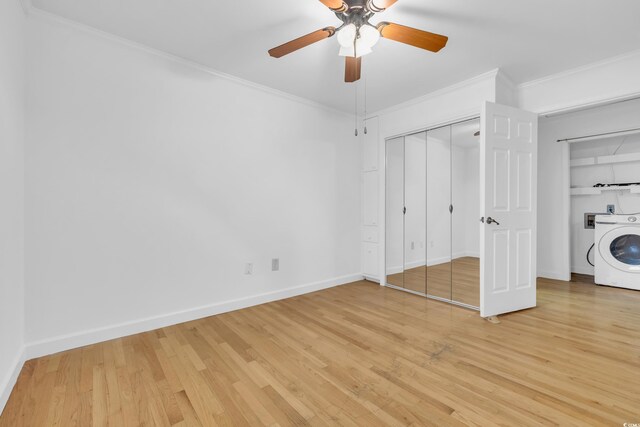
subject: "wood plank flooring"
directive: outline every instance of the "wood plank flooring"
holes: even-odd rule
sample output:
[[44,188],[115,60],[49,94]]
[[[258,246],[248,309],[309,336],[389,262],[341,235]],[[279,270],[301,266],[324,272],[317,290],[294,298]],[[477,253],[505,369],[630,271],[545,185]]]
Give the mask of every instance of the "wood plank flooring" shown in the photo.
[[0,426],[135,426],[139,425],[168,426],[273,426],[304,425],[387,426],[506,425],[511,426],[556,425],[616,426],[640,421],[640,292],[539,279],[538,308],[503,316],[499,325],[481,319],[476,312],[364,282],[356,283],[27,361],[0,421]]

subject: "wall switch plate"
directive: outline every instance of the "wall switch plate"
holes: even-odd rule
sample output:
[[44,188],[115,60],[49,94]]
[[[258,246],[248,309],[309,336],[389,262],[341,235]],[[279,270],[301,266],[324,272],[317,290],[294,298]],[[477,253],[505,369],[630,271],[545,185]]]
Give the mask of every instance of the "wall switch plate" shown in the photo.
[[615,205],[610,204],[612,205],[607,205],[607,212],[610,214],[615,214]]
[[279,258],[275,258],[273,259],[272,260],[272,271],[279,271]]
[[245,275],[252,275],[253,273],[253,263],[246,263],[245,266]]

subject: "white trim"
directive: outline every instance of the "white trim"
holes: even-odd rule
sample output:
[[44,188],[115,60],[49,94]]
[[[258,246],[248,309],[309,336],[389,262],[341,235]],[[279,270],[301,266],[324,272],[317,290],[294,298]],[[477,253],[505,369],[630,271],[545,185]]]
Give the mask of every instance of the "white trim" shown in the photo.
[[495,79],[500,70],[497,68],[463,81],[454,84],[434,91],[426,94],[378,111],[370,115],[370,117],[377,116],[381,116],[385,114],[415,105],[444,95],[481,82],[489,78]]
[[570,148],[569,143],[565,142],[562,147],[562,181],[561,185],[562,191],[562,206],[561,210],[562,216],[562,221],[564,222],[565,234],[562,245],[562,251],[565,258],[565,262],[562,268],[563,271],[560,275],[558,280],[569,281],[571,280],[571,233],[572,226],[571,219],[571,197],[570,192],[571,182],[570,159]]
[[629,52],[602,60],[594,62],[581,66],[563,71],[517,85],[518,90],[546,83],[557,79],[571,76],[575,74],[587,71],[626,60],[640,55],[640,50],[634,50],[636,51]]
[[548,107],[542,112],[538,112],[539,116],[543,116],[547,118],[558,116],[604,106],[634,99],[640,98],[640,92],[631,92],[631,93],[619,96],[604,98],[596,98],[576,104],[570,103],[560,104],[552,107]]
[[597,98],[577,104],[573,104],[566,106],[558,106],[552,107],[545,111],[538,114],[543,117],[550,118],[580,111],[601,107],[608,105],[631,100],[640,98],[640,92],[631,92],[631,93],[619,96],[604,98]]
[[8,373],[6,377],[0,385],[0,415],[1,415],[17,381],[19,375],[26,360],[26,354],[24,346],[19,349],[20,350],[14,361],[13,365],[13,369]]
[[572,266],[571,268],[571,272],[574,273],[578,274],[594,276],[594,267],[576,266]]
[[68,334],[28,343],[25,345],[27,359],[35,358],[105,341],[148,331],[215,315],[305,294],[357,281],[363,280],[364,275],[357,273],[312,283],[260,294],[189,309],[103,327]]
[[561,281],[568,281],[571,279],[567,280],[566,278],[562,273],[553,271],[538,271],[537,273],[537,277],[540,278],[545,279],[549,279]]
[[208,74],[251,88],[295,102],[336,114],[348,117],[353,118],[353,114],[286,92],[253,82],[222,72],[200,63],[147,46],[93,27],[43,10],[32,6],[29,10],[30,15],[42,19],[49,20],[61,25],[67,26],[92,35],[103,38],[128,47],[137,50],[166,59]]
[[[626,53],[553,74],[534,80],[517,85],[517,93],[519,105],[524,108],[530,109],[530,107],[522,105],[522,97],[524,91],[535,90],[535,86],[540,86],[551,83],[557,80],[565,79],[572,76],[610,66],[626,61],[640,59],[640,49]],[[541,106],[541,111],[535,110],[540,116],[551,117],[602,106],[605,105],[624,101],[640,97],[640,92],[636,91],[613,95],[592,97],[576,101],[574,98],[567,101],[562,101],[553,105]]]

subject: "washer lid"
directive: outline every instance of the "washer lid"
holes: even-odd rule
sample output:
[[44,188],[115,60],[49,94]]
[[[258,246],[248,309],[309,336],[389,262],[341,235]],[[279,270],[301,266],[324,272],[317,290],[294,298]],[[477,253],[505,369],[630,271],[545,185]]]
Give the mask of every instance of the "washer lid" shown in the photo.
[[617,269],[625,272],[640,273],[640,225],[638,226],[625,226],[615,228],[604,235],[599,242],[599,250],[602,257],[608,264]]

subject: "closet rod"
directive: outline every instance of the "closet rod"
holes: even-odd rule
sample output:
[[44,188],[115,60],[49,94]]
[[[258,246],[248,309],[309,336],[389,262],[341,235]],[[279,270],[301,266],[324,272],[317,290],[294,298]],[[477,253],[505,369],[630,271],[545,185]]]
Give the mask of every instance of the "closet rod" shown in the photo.
[[557,142],[572,142],[589,140],[612,137],[629,135],[633,134],[640,133],[640,128],[636,128],[632,129],[603,133],[571,138],[561,139],[557,140]]

